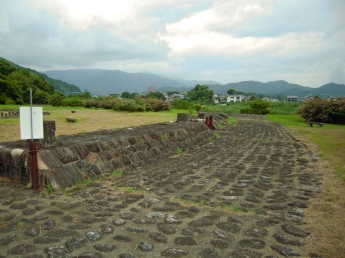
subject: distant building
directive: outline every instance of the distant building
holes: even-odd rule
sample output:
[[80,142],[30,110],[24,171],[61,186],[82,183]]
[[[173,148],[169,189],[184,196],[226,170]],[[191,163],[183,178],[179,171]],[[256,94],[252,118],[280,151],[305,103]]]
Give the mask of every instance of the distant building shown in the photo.
[[155,92],[155,87],[151,86],[153,87],[148,87],[148,93],[153,92]]
[[120,98],[120,94],[118,93],[110,93],[109,96],[116,98]]
[[303,102],[312,100],[315,98],[312,96],[305,96],[301,98],[301,102],[302,100]]
[[298,96],[287,96],[286,99],[287,102],[298,102]]
[[241,95],[231,95],[227,96],[227,102],[240,102],[244,100],[245,98],[245,96]]

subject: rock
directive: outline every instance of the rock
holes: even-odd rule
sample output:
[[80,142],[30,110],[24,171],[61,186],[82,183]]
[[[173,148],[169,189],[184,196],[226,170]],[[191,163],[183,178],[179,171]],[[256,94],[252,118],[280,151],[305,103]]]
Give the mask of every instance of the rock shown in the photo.
[[241,258],[260,258],[264,255],[258,252],[246,249],[242,249],[244,250],[240,250],[230,253],[230,257]]
[[191,237],[179,237],[175,238],[173,242],[174,242],[175,245],[197,245],[197,242]]
[[154,233],[150,233],[149,236],[149,237],[157,242],[162,243],[166,243],[167,238],[166,237],[165,235],[159,232],[152,232]]
[[38,237],[34,239],[34,243],[37,244],[43,244],[54,243],[60,241],[60,238],[48,236],[40,236],[42,237]]
[[299,228],[293,225],[289,224],[285,224],[283,225],[282,226],[283,230],[288,233],[296,236],[303,237],[307,237],[310,233]]
[[139,249],[144,252],[147,252],[153,250],[154,247],[153,244],[149,243],[150,242],[141,241],[138,245]]
[[40,233],[40,227],[36,226],[35,227],[31,227],[26,229],[24,232],[24,234],[28,236],[35,237],[39,235]]
[[109,252],[113,251],[116,247],[116,245],[114,244],[106,244],[98,243],[100,244],[95,244],[94,247],[96,250],[103,252]]
[[98,253],[90,252],[86,252],[88,253],[83,253],[79,255],[78,254],[78,258],[103,258],[104,256],[102,254]]
[[199,219],[201,220],[194,220],[188,223],[189,226],[192,227],[201,227],[212,226],[214,223],[208,220],[203,220]]
[[73,252],[76,249],[80,248],[86,244],[87,240],[87,238],[80,237],[78,236],[79,237],[74,237],[68,240],[65,244],[66,246],[69,251],[69,252]]
[[305,244],[304,241],[300,240],[293,240],[289,239],[289,236],[282,234],[278,233],[274,233],[273,236],[277,242],[284,244],[286,244],[296,246],[303,246]]
[[274,245],[269,246],[274,250],[278,252],[282,255],[286,257],[295,256],[300,256],[300,254],[292,249],[289,248],[284,246]]
[[159,230],[166,234],[172,234],[176,233],[176,229],[172,226],[169,224],[162,223],[158,223],[157,225]]
[[220,228],[229,232],[235,233],[240,231],[241,229],[242,228],[235,223],[231,222],[221,222],[215,225],[218,226]]
[[93,230],[88,232],[87,231],[86,235],[89,240],[94,241],[98,240],[101,236],[100,232],[96,230]]
[[31,253],[36,251],[36,247],[34,245],[26,244],[21,244],[11,248],[8,252],[8,254],[18,255],[23,254]]
[[239,243],[242,247],[246,248],[246,247],[254,249],[261,249],[265,247],[266,245],[266,243],[264,241],[256,239],[242,239],[244,240],[240,240]]
[[179,257],[186,256],[188,255],[188,251],[182,249],[174,248],[169,248],[165,250],[161,253],[162,256],[167,257]]
[[224,249],[228,248],[229,246],[229,242],[224,240],[218,239],[214,240],[216,239],[212,239],[210,242],[211,244],[217,248]]
[[55,247],[50,247],[46,248],[46,253],[47,253],[49,258],[62,257],[66,257],[68,252],[67,251],[63,246],[53,246]]
[[119,241],[128,243],[133,241],[133,239],[127,236],[120,235],[116,235],[113,239],[117,241]]
[[245,235],[255,237],[260,237],[260,238],[268,235],[268,231],[264,228],[260,228],[258,227],[256,228],[252,228],[245,231]]

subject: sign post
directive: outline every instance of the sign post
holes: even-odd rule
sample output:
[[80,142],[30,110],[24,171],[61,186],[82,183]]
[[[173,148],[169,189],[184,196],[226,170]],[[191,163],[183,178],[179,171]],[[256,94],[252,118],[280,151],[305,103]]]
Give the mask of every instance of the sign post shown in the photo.
[[32,107],[32,91],[30,88],[30,108],[26,107],[20,107],[20,125],[21,139],[30,139],[29,144],[29,152],[30,156],[29,161],[31,175],[32,185],[33,190],[39,190],[39,180],[37,158],[37,152],[41,144],[38,142],[34,141],[34,139],[44,139],[43,130],[43,116],[42,107]]

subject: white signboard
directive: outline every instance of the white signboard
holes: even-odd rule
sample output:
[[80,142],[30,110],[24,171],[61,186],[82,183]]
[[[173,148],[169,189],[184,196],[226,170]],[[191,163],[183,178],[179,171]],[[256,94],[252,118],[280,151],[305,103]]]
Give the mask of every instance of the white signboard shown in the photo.
[[[20,128],[21,138],[22,140],[27,139],[42,139],[44,138],[43,127],[43,111],[42,107],[32,107],[32,114],[30,114],[31,112],[31,108],[29,107],[20,107]],[[31,124],[32,121],[32,126]]]

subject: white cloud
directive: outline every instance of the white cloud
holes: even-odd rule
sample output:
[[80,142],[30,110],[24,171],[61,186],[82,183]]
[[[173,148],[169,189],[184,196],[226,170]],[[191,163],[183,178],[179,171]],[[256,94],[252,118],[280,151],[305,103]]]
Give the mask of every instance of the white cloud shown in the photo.
[[201,79],[218,81],[224,83],[246,80],[254,80],[267,81],[277,79],[286,80],[308,86],[319,86],[330,81],[345,83],[345,36],[343,8],[344,0],[320,1],[310,0],[298,1],[276,0],[187,0],[182,2],[177,0],[147,0],[143,1],[133,0],[122,1],[112,0],[0,0],[0,52],[6,58],[21,65],[41,70],[83,68],[118,69],[130,72],[135,71],[163,72],[172,76],[183,77],[187,79]]

